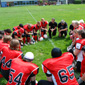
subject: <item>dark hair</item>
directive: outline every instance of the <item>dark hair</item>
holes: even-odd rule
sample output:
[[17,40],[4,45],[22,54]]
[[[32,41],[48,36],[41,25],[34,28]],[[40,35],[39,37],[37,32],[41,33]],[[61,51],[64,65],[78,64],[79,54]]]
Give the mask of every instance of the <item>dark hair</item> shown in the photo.
[[9,29],[5,29],[4,31],[8,33],[12,33],[13,32]]
[[79,29],[78,34],[81,35],[82,38],[85,38],[85,30],[80,30]]
[[51,19],[55,21],[55,18],[53,18]]
[[61,50],[58,48],[53,48],[51,52],[51,55],[53,58],[60,57],[62,54]]
[[4,31],[0,30],[0,34],[3,35],[4,35]]
[[23,28],[23,24],[19,24],[19,26]]

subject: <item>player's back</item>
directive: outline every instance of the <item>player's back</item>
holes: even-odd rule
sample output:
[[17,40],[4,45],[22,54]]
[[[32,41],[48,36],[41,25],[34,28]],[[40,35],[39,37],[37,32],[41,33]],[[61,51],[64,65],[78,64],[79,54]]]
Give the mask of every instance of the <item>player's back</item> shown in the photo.
[[12,50],[8,47],[4,47],[2,50],[2,54],[3,52],[1,59],[2,64],[1,68],[4,70],[9,70],[11,63],[12,59],[20,57],[18,58],[22,58],[21,57],[22,52],[20,51]]
[[[37,65],[30,62],[23,61],[22,59],[16,58],[12,60],[12,64],[11,65],[10,75],[9,75],[9,78],[10,78],[8,83],[7,83],[7,85],[25,85],[25,84],[27,85],[26,82],[27,81],[29,77],[34,70],[38,69],[38,66]],[[13,75],[13,77],[10,76]],[[12,78],[12,80],[11,79]],[[10,77],[11,77],[11,78]],[[18,79],[18,80],[17,80]]]
[[0,43],[0,52],[2,48],[5,47],[9,47],[9,44],[8,43],[4,43],[2,40]]
[[78,85],[78,84],[74,75],[74,71],[72,66],[73,58],[72,54],[67,52],[63,54],[62,55],[62,56],[58,58],[57,56],[57,58],[47,59],[47,60],[43,62],[43,65],[51,72],[53,81],[54,83],[54,85]]

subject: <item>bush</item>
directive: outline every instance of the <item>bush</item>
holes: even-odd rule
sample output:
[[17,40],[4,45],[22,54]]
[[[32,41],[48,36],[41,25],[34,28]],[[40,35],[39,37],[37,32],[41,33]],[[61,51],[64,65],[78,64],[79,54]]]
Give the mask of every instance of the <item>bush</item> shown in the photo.
[[74,4],[81,4],[81,1],[75,1]]

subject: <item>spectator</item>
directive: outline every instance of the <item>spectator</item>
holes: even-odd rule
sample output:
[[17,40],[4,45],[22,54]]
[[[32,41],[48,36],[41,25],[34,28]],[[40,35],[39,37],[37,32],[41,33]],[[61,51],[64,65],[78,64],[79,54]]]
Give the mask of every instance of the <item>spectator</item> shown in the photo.
[[62,37],[64,33],[66,39],[67,33],[67,27],[68,29],[67,23],[63,20],[61,20],[61,21],[58,25],[59,37]]
[[56,35],[57,27],[57,21],[56,23],[54,18],[52,18],[52,19],[49,23],[49,29],[48,34],[49,32],[49,37],[52,38],[52,34],[54,37]]

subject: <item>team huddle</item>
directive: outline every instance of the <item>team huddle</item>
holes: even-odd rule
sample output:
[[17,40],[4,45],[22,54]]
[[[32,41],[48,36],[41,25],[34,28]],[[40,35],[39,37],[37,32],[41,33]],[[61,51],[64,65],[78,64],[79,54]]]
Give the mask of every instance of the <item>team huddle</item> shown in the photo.
[[[36,42],[41,41],[44,39],[48,38],[47,34],[49,34],[49,38],[51,39],[54,35],[55,37],[57,32],[57,28],[58,26],[59,37],[63,37],[63,34],[65,38],[66,38],[68,30],[67,28],[68,28],[67,24],[63,19],[57,26],[57,23],[53,17],[49,24],[49,30],[47,27],[48,23],[49,22],[43,19],[45,18],[42,18],[41,21],[38,21],[37,24],[31,25],[33,24],[27,24],[23,26],[23,24],[19,24],[19,26],[17,26],[13,27],[13,32],[9,29],[4,30],[0,30],[0,72],[1,70],[0,78],[4,77],[7,81],[8,81],[6,85],[85,85],[85,24],[83,20],[77,21],[78,20],[73,20],[72,23],[69,28],[70,28],[70,32],[69,33],[71,41],[72,39],[72,43],[71,45],[67,47],[67,51],[69,51],[62,54],[62,53],[61,49],[57,48],[57,47],[52,49],[51,54],[52,58],[46,59],[46,60],[42,62],[42,69],[45,74],[46,74],[47,80],[41,80],[37,82],[36,81],[36,76],[39,72],[39,67],[35,64],[31,62],[34,60],[34,54],[31,52],[27,52],[24,56],[23,53],[21,50],[21,46],[38,43]],[[78,72],[80,72],[80,76],[78,80],[76,79],[74,73],[74,69]],[[11,34],[12,32],[12,36]],[[62,63],[63,61],[63,65]]]

